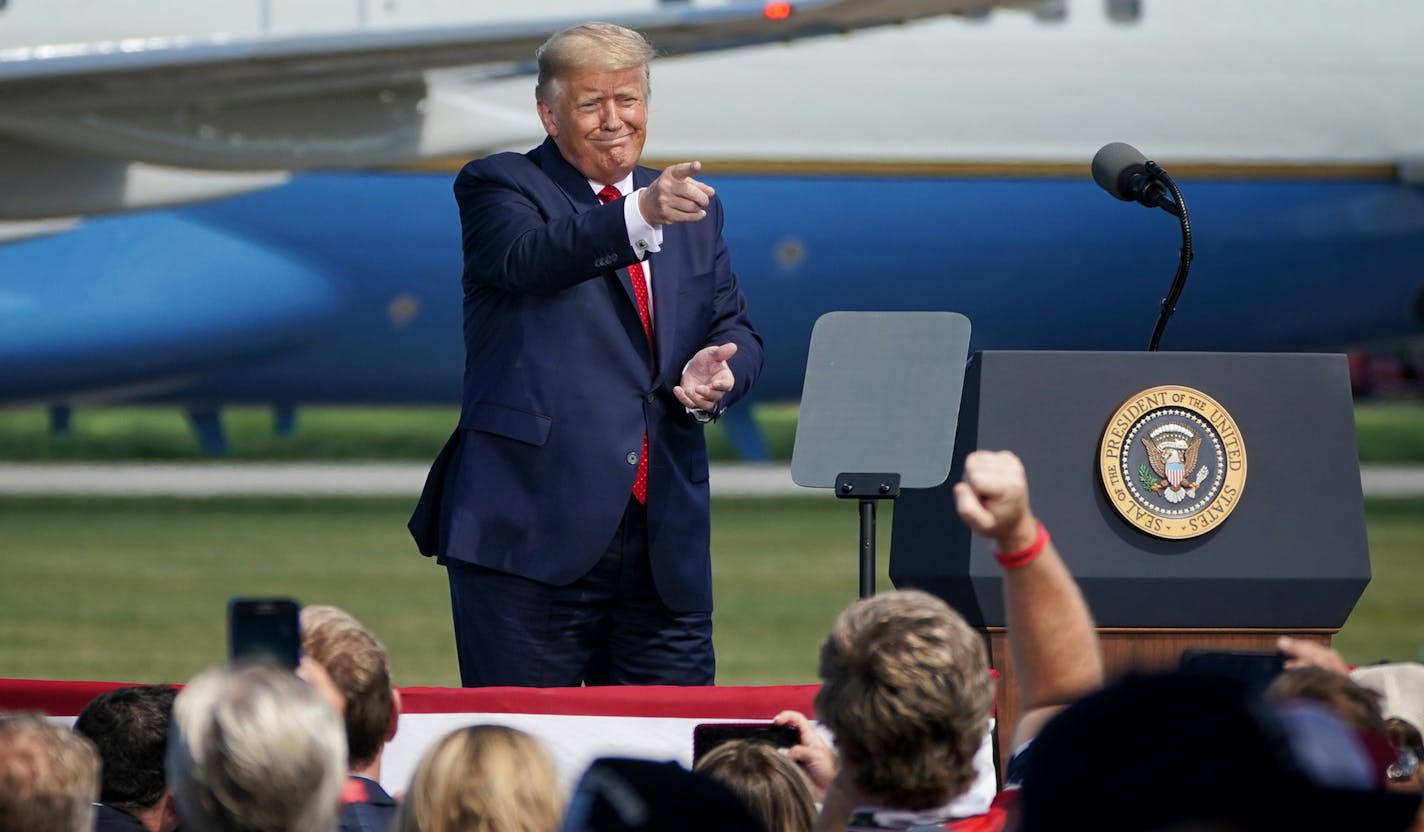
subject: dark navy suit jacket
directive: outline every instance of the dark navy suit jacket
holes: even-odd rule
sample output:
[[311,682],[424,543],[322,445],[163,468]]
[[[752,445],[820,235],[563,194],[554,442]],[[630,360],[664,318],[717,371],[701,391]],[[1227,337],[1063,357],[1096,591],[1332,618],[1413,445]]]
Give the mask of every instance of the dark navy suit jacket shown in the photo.
[[146,832],[146,828],[138,819],[127,813],[104,804],[96,804],[96,810],[94,832]]
[[398,808],[396,801],[375,781],[349,774],[344,794],[339,819],[339,832],[392,832]]
[[[722,401],[730,407],[748,391],[762,368],[762,341],[753,328],[722,236],[723,206],[714,196],[703,221],[665,225],[661,250],[650,256],[655,346],[650,349],[638,316],[626,267],[638,260],[629,243],[621,201],[601,206],[586,178],[564,160],[551,139],[527,154],[502,153],[468,163],[453,186],[462,221],[464,264],[464,329],[467,355],[460,425],[434,464],[409,527],[423,554],[468,562],[556,585],[576,581],[599,560],[620,522],[634,479],[645,428],[649,439],[648,531],[651,568],[663,602],[678,612],[711,610],[708,466],[702,427],[671,394],[688,360],[702,347],[731,342],[739,347],[730,363],[737,383]],[[634,187],[648,186],[658,172],[640,167],[634,171]]]

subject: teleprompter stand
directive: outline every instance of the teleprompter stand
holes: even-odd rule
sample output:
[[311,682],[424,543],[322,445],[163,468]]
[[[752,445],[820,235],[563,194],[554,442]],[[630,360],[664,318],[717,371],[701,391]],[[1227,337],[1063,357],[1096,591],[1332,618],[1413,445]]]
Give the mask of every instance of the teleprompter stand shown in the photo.
[[899,497],[901,475],[890,474],[841,473],[836,478],[835,493],[838,498],[859,500],[860,534],[860,570],[859,597],[866,598],[875,594],[876,568],[876,518],[878,501]]
[[859,501],[860,598],[875,593],[876,512],[880,500],[894,500],[904,488],[931,488],[944,482],[950,467],[970,331],[969,320],[955,313],[915,312],[833,312],[822,316],[813,328],[792,463],[792,479],[801,486],[833,489],[837,498]]

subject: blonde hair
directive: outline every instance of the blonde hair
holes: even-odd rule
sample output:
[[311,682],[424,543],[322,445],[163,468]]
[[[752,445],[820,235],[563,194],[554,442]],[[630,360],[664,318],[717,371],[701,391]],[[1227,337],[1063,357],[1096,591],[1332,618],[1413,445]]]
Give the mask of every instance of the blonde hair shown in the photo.
[[348,613],[334,606],[311,605],[303,608],[301,615],[302,651],[325,669],[344,699],[344,726],[348,744],[349,765],[354,768],[371,763],[382,750],[390,724],[393,696],[388,652],[374,634]]
[[89,740],[36,714],[0,715],[0,832],[33,832],[38,829],[59,832],[88,832],[92,827],[94,814],[93,803],[99,799],[101,765],[97,751]]
[[817,717],[834,732],[835,743],[843,758],[854,764],[856,787],[888,808],[921,809],[937,806],[967,789],[977,775],[973,759],[986,734],[993,696],[984,641],[943,601],[919,590],[889,592],[855,603],[840,614],[821,648],[820,674],[823,682],[815,701]]
[[650,93],[650,63],[655,54],[653,47],[639,32],[612,23],[592,22],[569,27],[556,33],[537,48],[535,53],[538,69],[535,97],[537,101],[552,103],[561,93],[561,79],[571,73],[588,70],[605,71],[618,71],[643,68],[643,91],[646,98]]
[[695,766],[695,770],[725,784],[761,819],[770,832],[810,832],[816,819],[816,809],[813,795],[805,776],[797,765],[768,743],[742,740],[734,740],[720,744],[706,754]]
[[400,808],[395,828],[401,832],[553,832],[559,827],[564,802],[554,765],[538,741],[525,732],[503,726],[481,725],[460,729],[444,736],[427,751],[418,766]]

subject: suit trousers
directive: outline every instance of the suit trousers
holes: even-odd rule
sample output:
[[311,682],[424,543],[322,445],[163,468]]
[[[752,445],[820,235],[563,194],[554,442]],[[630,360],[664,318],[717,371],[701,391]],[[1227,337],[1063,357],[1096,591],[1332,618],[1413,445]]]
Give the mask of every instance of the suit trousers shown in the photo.
[[446,559],[461,677],[463,686],[710,685],[716,676],[710,612],[678,613],[667,608],[656,590],[649,562],[646,507],[630,497],[619,526],[602,557],[587,574],[568,585],[556,586],[462,561]]

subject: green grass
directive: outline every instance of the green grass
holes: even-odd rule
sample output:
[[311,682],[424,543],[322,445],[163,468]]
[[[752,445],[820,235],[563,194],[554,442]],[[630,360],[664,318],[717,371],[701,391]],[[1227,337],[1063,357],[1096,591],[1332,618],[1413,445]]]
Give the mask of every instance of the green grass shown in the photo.
[[[416,553],[403,527],[412,504],[403,499],[169,499],[0,497],[0,677],[179,682],[224,656],[223,606],[234,595],[290,595],[305,603],[333,603],[355,613],[383,638],[392,652],[400,684],[458,685],[444,571]],[[722,684],[797,683],[815,679],[815,647],[837,610],[857,594],[857,517],[853,505],[786,498],[777,500],[718,500],[715,507],[714,576],[718,609],[714,622]],[[889,512],[881,523],[881,552],[888,551]]]
[[[352,460],[431,460],[440,449],[458,421],[458,407],[316,407],[299,409],[295,434],[283,437],[275,434],[271,410],[254,407],[225,408],[222,416],[233,460],[347,461]],[[200,459],[203,455],[182,411],[169,407],[120,407],[75,410],[69,435],[57,437],[50,432],[47,410],[38,408],[0,410],[0,461],[91,461]],[[796,406],[792,404],[755,406],[754,415],[764,432],[771,454],[777,459],[790,459],[794,437]],[[721,425],[708,427],[709,451],[715,459],[736,458]]]
[[[454,685],[458,681],[443,571],[417,554],[403,528],[411,503],[404,499],[286,498],[177,499],[0,497],[0,677],[180,682],[224,655],[223,609],[230,596],[279,594],[346,607],[372,627],[391,648],[400,684]],[[814,682],[817,646],[834,616],[857,592],[855,507],[832,500],[744,498],[714,500],[715,633],[722,684],[774,684]],[[1424,627],[1424,500],[1366,501],[1375,578],[1336,642],[1351,662],[1419,658]],[[881,588],[890,587],[885,570],[892,511],[880,515]]]
[[1424,463],[1424,406],[1417,402],[1360,404],[1356,408],[1356,430],[1360,461],[1370,463]]
[[[455,408],[352,407],[348,408],[316,407],[300,409],[296,434],[286,437],[274,435],[271,411],[253,406],[224,409],[223,418],[234,460],[429,460],[441,448],[459,416]],[[180,409],[161,407],[123,407],[75,410],[70,435],[58,438],[50,433],[45,409],[0,410],[0,461],[74,460],[197,459],[202,455]],[[1361,404],[1355,408],[1360,459],[1368,463],[1424,463],[1424,404],[1405,402]],[[795,404],[754,405],[753,413],[765,436],[773,459],[789,460],[793,446],[797,408]],[[715,460],[736,457],[721,425],[708,427],[709,450]]]
[[1424,583],[1424,498],[1392,500],[1371,499],[1366,501],[1367,526],[1372,559],[1372,580],[1345,626],[1335,640],[1335,644],[1355,665],[1384,660],[1403,661],[1424,661],[1424,593],[1419,592]]

